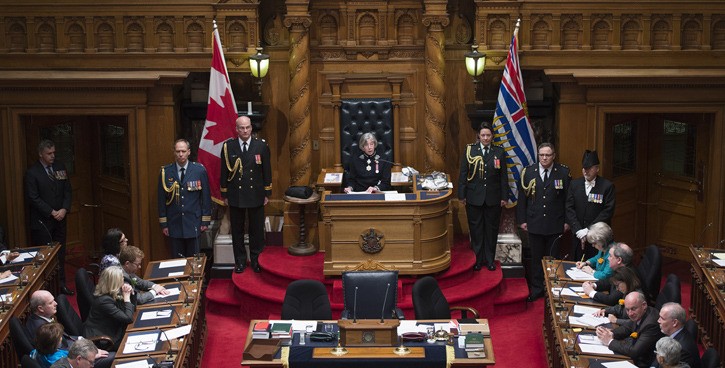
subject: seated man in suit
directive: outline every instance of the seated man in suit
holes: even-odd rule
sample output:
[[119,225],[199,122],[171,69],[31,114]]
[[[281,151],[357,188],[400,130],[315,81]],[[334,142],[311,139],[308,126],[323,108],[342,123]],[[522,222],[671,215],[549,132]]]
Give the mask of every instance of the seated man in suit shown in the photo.
[[[31,341],[35,341],[37,332],[40,326],[50,323],[55,322],[55,315],[57,311],[57,303],[51,293],[45,290],[40,289],[31,294],[29,303],[30,313],[25,322],[25,327]],[[96,351],[95,360],[95,365],[99,367],[110,367],[116,354],[101,349]],[[73,343],[76,339],[63,332],[60,348],[67,350]]]
[[[663,305],[660,310],[658,322],[660,327],[661,332],[677,341],[681,345],[680,361],[687,363],[692,368],[700,368],[701,364],[698,347],[694,337],[684,328],[686,317],[686,313],[683,307],[678,303],[670,302]],[[661,367],[657,361],[653,361],[652,367]]]
[[98,354],[98,350],[90,340],[82,339],[73,343],[68,351],[68,356],[55,362],[50,368],[89,368],[94,367],[93,361],[94,363],[93,357]]
[[138,247],[132,246],[126,246],[120,250],[119,258],[123,271],[124,282],[132,286],[134,290],[132,297],[132,302],[136,305],[141,305],[153,301],[156,295],[168,295],[169,293],[164,287],[143,279],[137,276],[136,272],[140,271],[142,263],[145,254]]
[[[594,282],[587,281],[582,284],[584,292],[594,301],[608,305],[615,305],[624,295],[618,290],[616,286],[607,279]],[[628,267],[632,264],[633,254],[632,250],[626,243],[615,243],[609,248],[608,260],[610,268],[614,271],[621,267]]]
[[648,306],[644,294],[637,290],[626,295],[624,304],[630,320],[624,322],[614,330],[601,326],[597,327],[596,334],[601,342],[616,354],[624,355],[630,357],[638,367],[644,368],[649,367],[654,358],[654,350],[656,342],[663,336],[657,323],[658,313],[656,309]]

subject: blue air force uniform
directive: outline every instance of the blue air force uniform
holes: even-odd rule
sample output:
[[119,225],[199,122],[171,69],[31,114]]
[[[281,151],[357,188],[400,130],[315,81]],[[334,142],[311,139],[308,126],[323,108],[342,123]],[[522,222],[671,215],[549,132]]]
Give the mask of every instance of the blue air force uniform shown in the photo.
[[159,221],[162,229],[167,228],[172,242],[172,256],[182,253],[186,256],[190,256],[199,252],[198,245],[198,238],[201,233],[201,226],[209,226],[211,219],[211,196],[207,172],[203,165],[199,163],[188,161],[185,169],[183,181],[179,172],[180,168],[176,162],[162,167],[159,177],[158,190],[158,201]]
[[488,263],[489,269],[494,269],[494,262],[501,212],[500,201],[507,199],[508,179],[506,165],[506,156],[503,148],[490,144],[489,153],[485,156],[481,143],[477,142],[467,146],[462,158],[460,168],[458,198],[466,201],[466,209],[472,248],[476,256],[476,269],[480,269],[484,262]]
[[222,197],[227,200],[230,211],[231,230],[235,260],[237,267],[242,270],[246,264],[246,256],[244,246],[244,230],[245,216],[249,216],[249,232],[250,259],[253,268],[258,265],[258,258],[264,248],[264,198],[271,196],[272,184],[271,158],[269,146],[264,140],[255,137],[249,139],[247,151],[243,153],[241,138],[228,139],[223,145],[221,155],[221,171],[220,184]]
[[558,243],[552,244],[563,233],[566,216],[566,199],[571,179],[569,167],[554,162],[547,172],[548,178],[544,181],[544,173],[538,162],[525,168],[519,183],[519,197],[517,205],[516,217],[519,224],[527,223],[531,256],[529,270],[529,285],[530,295],[535,298],[544,294],[544,277],[541,262],[544,255],[558,256]]

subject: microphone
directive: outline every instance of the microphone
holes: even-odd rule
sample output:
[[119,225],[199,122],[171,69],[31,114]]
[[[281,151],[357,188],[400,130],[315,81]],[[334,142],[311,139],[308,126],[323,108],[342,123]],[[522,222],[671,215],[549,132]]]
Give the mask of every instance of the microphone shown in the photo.
[[164,300],[164,301],[171,309],[173,313],[177,316],[178,320],[178,322],[176,326],[177,327],[184,325],[188,324],[187,323],[184,319],[182,323],[182,319],[180,315],[174,306],[169,303],[168,301]]
[[158,327],[155,328],[160,331],[159,337],[157,337],[157,342],[160,341],[161,334],[163,334],[166,339],[167,342],[168,340],[169,346],[169,352],[173,354],[174,353],[178,350],[176,349],[174,349],[171,340],[165,332],[164,330]]
[[185,295],[184,297],[184,301],[185,305],[189,305],[190,296],[187,291],[184,284],[178,278],[174,278],[174,281],[179,283]]
[[704,245],[704,236],[707,229],[713,225],[713,222],[711,222],[706,225],[705,225],[700,234],[698,244],[701,249]]
[[[554,244],[555,246],[563,236],[565,234],[563,233],[556,237],[555,239],[552,243],[550,247],[550,249],[548,253],[550,257],[554,257],[554,255],[552,253],[554,248]],[[566,258],[565,256],[564,258]]]
[[41,219],[38,219],[38,221],[47,233],[49,241],[48,242],[46,245],[50,246],[54,245],[51,233],[48,228],[43,222]]
[[563,258],[562,260],[559,261],[559,263],[555,269],[554,274],[555,280],[558,280],[558,270],[561,266],[563,263],[563,259],[566,259],[569,255],[568,252]]
[[381,324],[384,323],[384,317],[385,307],[387,300],[389,290],[390,286],[390,283],[387,283],[387,285],[385,295],[382,306],[381,314],[381,318],[380,322]]
[[358,288],[356,285],[355,290],[354,296],[353,315],[353,323],[357,323],[356,313],[357,297]]

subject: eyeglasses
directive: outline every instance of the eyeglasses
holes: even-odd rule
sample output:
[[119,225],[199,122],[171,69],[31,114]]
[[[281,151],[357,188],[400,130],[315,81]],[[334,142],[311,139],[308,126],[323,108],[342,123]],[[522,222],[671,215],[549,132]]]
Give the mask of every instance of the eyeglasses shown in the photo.
[[543,157],[551,157],[555,155],[553,154],[545,154],[539,153],[538,156]]
[[90,367],[94,367],[95,365],[95,364],[94,360],[92,360],[82,356],[79,357],[82,358],[82,359],[87,361],[90,365]]

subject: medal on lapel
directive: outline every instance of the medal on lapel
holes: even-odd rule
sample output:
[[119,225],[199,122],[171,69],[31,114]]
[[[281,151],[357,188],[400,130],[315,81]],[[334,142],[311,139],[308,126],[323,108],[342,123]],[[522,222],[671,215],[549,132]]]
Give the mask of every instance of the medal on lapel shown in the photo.
[[55,178],[59,180],[66,180],[67,178],[67,172],[64,170],[57,170],[59,171],[55,171]]
[[554,183],[555,189],[563,189],[563,180],[559,180],[561,179],[557,180],[554,180]]
[[501,168],[500,161],[497,157],[494,156],[494,165],[495,169],[499,169]]
[[367,159],[366,163],[367,163],[366,169],[367,171],[371,171],[371,165],[370,167],[371,161],[370,159]]
[[257,165],[262,164],[261,155],[259,154],[255,154],[255,160]]
[[377,159],[375,162],[375,172],[376,174],[379,173],[379,163]]
[[603,204],[603,194],[600,194],[590,193],[588,197],[588,202],[601,204],[602,202]]

